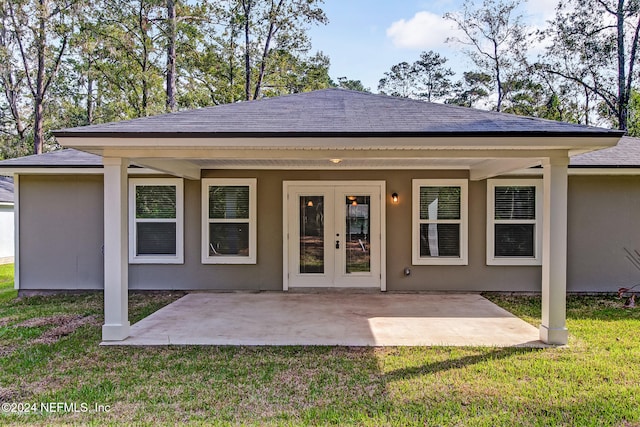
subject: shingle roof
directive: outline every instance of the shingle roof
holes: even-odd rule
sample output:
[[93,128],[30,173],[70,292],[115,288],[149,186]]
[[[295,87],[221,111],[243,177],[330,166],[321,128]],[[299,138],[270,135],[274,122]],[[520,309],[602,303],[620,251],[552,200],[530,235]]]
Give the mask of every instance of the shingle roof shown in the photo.
[[601,136],[622,135],[618,131],[513,115],[366,93],[341,89],[325,89],[317,91],[246,102],[242,102],[118,122],[66,129],[54,131],[54,136],[119,136],[123,137],[194,136],[220,137],[249,136],[279,136],[283,137],[306,136],[453,136],[521,135],[568,136],[580,135]]
[[0,203],[10,203],[14,202],[14,187],[13,178],[10,177],[0,176]]
[[75,168],[98,167],[102,167],[102,157],[100,156],[72,149],[65,149],[47,153],[16,158],[0,161],[0,168],[31,167],[56,167]]
[[575,167],[640,167],[640,138],[623,136],[616,146],[600,150],[574,156],[570,160],[570,166]]

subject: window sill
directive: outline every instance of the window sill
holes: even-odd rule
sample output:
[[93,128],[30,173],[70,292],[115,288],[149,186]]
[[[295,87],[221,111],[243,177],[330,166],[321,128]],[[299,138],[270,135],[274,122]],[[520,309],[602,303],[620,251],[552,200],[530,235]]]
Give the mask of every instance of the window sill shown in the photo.
[[243,265],[252,265],[257,264],[255,257],[237,256],[218,256],[214,257],[202,257],[202,264],[214,264]]
[[181,257],[177,257],[173,256],[169,257],[165,257],[147,256],[149,257],[141,256],[137,256],[129,259],[129,264],[184,264],[184,259]]
[[449,265],[460,266],[464,266],[468,265],[468,260],[465,258],[442,258],[434,257],[432,258],[415,258],[411,261],[413,265],[430,265],[434,266],[439,265],[444,266]]
[[488,258],[486,262],[487,266],[541,266],[542,264],[541,260],[536,258]]

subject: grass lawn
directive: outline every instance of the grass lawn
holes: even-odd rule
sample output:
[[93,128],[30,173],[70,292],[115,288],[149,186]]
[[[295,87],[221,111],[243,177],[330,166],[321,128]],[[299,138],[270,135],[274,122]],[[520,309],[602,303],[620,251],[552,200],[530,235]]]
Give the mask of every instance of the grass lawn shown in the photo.
[[[333,425],[550,426],[640,426],[640,310],[621,310],[622,302],[612,297],[570,297],[568,304],[568,325],[571,332],[570,347],[549,349],[446,348],[245,347],[164,347],[142,348],[99,347],[102,304],[102,294],[16,298],[10,280],[0,289],[0,403],[36,404],[36,413],[7,413],[3,404],[0,424],[127,424],[312,425]],[[131,294],[129,311],[134,322],[179,297],[179,293]],[[488,295],[490,299],[536,325],[540,320],[540,300],[536,297],[515,297]],[[43,412],[41,404],[51,405]]]

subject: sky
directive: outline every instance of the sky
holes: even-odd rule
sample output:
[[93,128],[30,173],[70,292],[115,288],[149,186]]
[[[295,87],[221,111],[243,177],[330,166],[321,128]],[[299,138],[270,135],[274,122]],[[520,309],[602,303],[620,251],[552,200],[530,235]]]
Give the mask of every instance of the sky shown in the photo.
[[[325,0],[323,8],[329,20],[328,24],[311,28],[309,33],[312,41],[312,52],[320,51],[329,56],[331,62],[330,75],[334,81],[343,76],[355,80],[361,80],[365,86],[377,93],[378,82],[391,67],[403,61],[413,63],[422,51],[432,50],[448,58],[447,65],[457,73],[454,79],[461,78],[462,72],[474,68],[458,45],[444,42],[449,37],[455,37],[457,33],[454,23],[443,18],[445,12],[455,12],[461,8],[462,0]],[[526,23],[536,28],[542,28],[546,21],[553,17],[558,0],[528,0],[520,9]],[[481,0],[475,2],[481,5]]]

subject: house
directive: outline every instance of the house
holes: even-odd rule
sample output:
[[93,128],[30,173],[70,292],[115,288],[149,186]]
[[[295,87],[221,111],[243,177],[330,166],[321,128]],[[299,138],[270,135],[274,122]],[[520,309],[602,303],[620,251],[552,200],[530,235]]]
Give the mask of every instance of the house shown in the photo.
[[10,177],[0,176],[0,264],[14,263],[14,213],[13,178]]
[[542,292],[543,317],[539,335],[545,343],[566,344],[565,308],[566,292],[613,291],[636,280],[637,272],[625,258],[624,248],[640,248],[640,231],[636,217],[640,203],[640,143],[618,131],[337,89],[318,91],[125,121],[56,131],[57,142],[72,149],[0,162],[0,173],[15,175],[18,228],[16,283],[22,293],[68,289],[105,289],[104,340],[121,340],[128,336],[127,290],[155,289],[285,291],[298,288],[371,288],[383,291],[513,291]]

